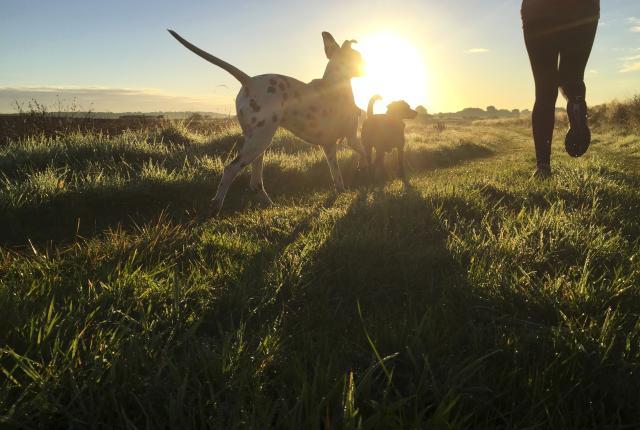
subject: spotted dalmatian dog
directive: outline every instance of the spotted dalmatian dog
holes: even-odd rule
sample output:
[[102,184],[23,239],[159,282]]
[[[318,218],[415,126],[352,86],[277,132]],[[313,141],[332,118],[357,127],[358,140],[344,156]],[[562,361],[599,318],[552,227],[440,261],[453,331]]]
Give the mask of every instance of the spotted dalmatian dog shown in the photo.
[[326,157],[336,190],[340,192],[345,190],[336,154],[338,142],[346,138],[349,146],[365,161],[365,152],[357,136],[359,109],[355,104],[350,78],[362,76],[363,63],[361,54],[350,46],[356,41],[345,41],[341,47],[330,33],[323,31],[324,50],[329,61],[322,78],[305,83],[291,77],[274,74],[268,74],[251,77],[232,65],[196,47],[173,31],[168,31],[188,49],[210,62],[224,69],[236,78],[242,85],[236,100],[237,117],[242,129],[245,141],[234,160],[225,167],[219,187],[211,205],[211,211],[214,216],[219,213],[230,185],[245,166],[252,163],[251,188],[267,204],[273,203],[265,190],[262,177],[264,152],[269,146],[278,127],[282,127],[309,143],[321,146]]

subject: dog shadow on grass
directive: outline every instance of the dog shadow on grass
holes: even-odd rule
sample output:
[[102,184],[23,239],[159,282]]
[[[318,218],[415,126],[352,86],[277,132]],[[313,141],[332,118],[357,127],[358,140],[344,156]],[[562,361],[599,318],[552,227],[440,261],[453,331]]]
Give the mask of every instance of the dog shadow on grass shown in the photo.
[[[450,242],[455,234],[439,214],[442,210],[469,219],[481,220],[484,214],[468,208],[469,202],[454,195],[423,195],[409,184],[398,191],[397,186],[360,188],[347,204],[346,210],[329,225],[324,225],[320,243],[306,254],[298,274],[274,290],[266,277],[247,270],[245,280],[266,293],[251,293],[237,298],[253,297],[252,306],[222,302],[210,311],[208,325],[219,328],[220,314],[227,314],[229,308],[244,309],[235,313],[236,322],[251,309],[253,316],[243,321],[254,339],[270,339],[276,346],[260,384],[279,404],[271,414],[275,428],[295,418],[297,427],[341,428],[353,418],[350,413],[367,418],[369,427],[390,428],[394,418],[425,420],[455,428],[467,428],[459,419],[462,409],[479,421],[497,419],[490,409],[503,407],[500,393],[512,389],[511,384],[526,384],[527,371],[542,378],[544,366],[554,362],[553,352],[537,346],[541,336],[550,336],[555,323],[552,316],[541,325],[518,318],[527,312],[527,292],[516,288],[503,295],[486,291],[469,279],[471,263],[450,251]],[[278,264],[286,249],[315,228],[309,221],[315,212],[306,219],[264,259],[264,255],[254,262],[254,267],[269,268]],[[520,206],[519,197],[503,195],[498,188],[485,189],[491,199],[496,198],[507,206]],[[535,392],[523,385],[521,401],[525,403]],[[535,357],[534,361],[518,356],[520,348]],[[510,373],[515,363],[528,369],[519,373]],[[528,416],[518,416],[522,422],[528,422]],[[562,381],[565,376],[559,372],[555,377]]]
[[[417,389],[411,376],[424,373],[427,359],[423,353],[447,356],[465,347],[470,319],[469,308],[474,302],[466,280],[466,272],[447,248],[447,233],[436,215],[436,207],[443,202],[426,200],[414,187],[405,186],[400,192],[389,192],[382,188],[359,189],[347,205],[346,211],[328,224],[312,225],[320,211],[342,203],[329,200],[320,205],[268,253],[257,256],[249,265],[243,280],[253,290],[240,294],[234,290],[211,310],[208,325],[212,331],[220,330],[221,314],[228,322],[229,309],[236,309],[234,320],[238,323],[242,314],[249,314],[246,301],[253,297],[251,318],[245,319],[245,329],[258,338],[277,337],[279,350],[267,373],[278,377],[264,382],[284,408],[274,413],[274,426],[294,410],[303,422],[296,423],[302,428],[315,427],[313,420],[324,416],[323,428],[333,428],[334,423],[344,420],[345,406],[340,399],[344,389],[342,376],[368,374],[361,386],[363,397],[382,402],[390,389],[384,369],[388,365],[395,369],[394,395],[410,397]],[[279,262],[286,250],[305,235],[314,233],[315,229],[320,242],[309,246],[299,272],[289,278],[276,289],[264,274],[275,266],[288,267]],[[292,387],[307,387],[303,404],[298,402]],[[445,372],[445,364],[436,360],[432,372]],[[445,203],[462,207],[462,200]]]

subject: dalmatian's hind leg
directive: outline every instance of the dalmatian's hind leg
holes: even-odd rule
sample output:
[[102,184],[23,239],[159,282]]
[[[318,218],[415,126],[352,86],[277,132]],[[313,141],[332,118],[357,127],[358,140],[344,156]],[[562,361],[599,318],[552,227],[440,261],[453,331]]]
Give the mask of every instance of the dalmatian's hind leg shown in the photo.
[[233,161],[224,168],[223,174],[215,196],[211,203],[210,212],[212,216],[217,216],[222,208],[226,195],[231,185],[239,173],[249,164],[260,158],[260,168],[258,169],[261,177],[262,169],[262,157],[264,152],[270,144],[276,129],[275,127],[263,128],[255,130],[253,135],[246,137],[246,141]]
[[254,192],[261,203],[267,205],[273,205],[273,201],[271,199],[268,195],[264,187],[263,180],[263,165],[264,153],[261,153],[252,163],[252,170],[250,186],[251,190]]

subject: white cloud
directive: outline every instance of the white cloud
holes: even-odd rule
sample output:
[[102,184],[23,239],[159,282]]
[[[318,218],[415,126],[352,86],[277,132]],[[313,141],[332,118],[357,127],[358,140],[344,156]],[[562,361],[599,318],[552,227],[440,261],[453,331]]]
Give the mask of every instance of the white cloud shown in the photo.
[[631,25],[630,29],[633,33],[634,32],[640,33],[640,18],[632,17],[631,16],[628,20]]
[[491,50],[487,48],[473,48],[466,51],[467,53],[476,54],[487,53],[491,52]]
[[633,63],[626,63],[620,71],[621,73],[638,72],[640,71],[640,61]]
[[[640,71],[640,54],[633,54],[628,56],[620,58],[623,63],[620,73],[626,73]],[[636,48],[635,52],[639,51]]]

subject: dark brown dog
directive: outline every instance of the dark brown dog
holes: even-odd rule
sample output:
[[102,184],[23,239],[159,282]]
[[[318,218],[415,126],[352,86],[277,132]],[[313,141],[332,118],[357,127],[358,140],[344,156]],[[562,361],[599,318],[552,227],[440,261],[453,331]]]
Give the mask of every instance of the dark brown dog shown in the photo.
[[[376,171],[379,170],[386,176],[384,165],[384,157],[387,152],[391,152],[394,148],[397,149],[399,170],[399,174],[403,181],[407,181],[404,165],[405,125],[403,119],[412,119],[417,116],[417,112],[411,108],[405,101],[397,101],[393,102],[388,105],[386,114],[373,115],[373,108],[376,101],[381,100],[380,96],[376,95],[371,98],[368,105],[367,118],[363,124],[361,133],[362,141],[369,166],[371,166],[371,177],[375,176]],[[371,163],[372,153],[374,147],[376,151],[376,157],[374,165]]]

